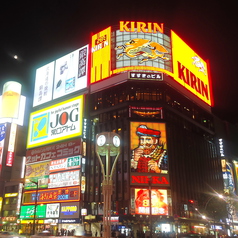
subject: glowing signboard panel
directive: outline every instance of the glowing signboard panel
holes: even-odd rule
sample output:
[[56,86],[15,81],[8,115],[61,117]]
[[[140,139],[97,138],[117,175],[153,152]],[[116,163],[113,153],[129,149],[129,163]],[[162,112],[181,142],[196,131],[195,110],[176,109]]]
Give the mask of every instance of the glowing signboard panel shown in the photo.
[[37,106],[50,101],[53,99],[59,98],[68,94],[78,91],[87,87],[88,65],[88,45],[86,45],[56,60],[43,66],[36,70],[35,85],[34,95],[33,102],[33,107]]
[[[20,217],[22,219],[29,219],[29,218],[33,219],[34,217],[35,209],[35,205],[31,205],[27,206],[21,206]],[[45,218],[46,216],[46,205],[37,205],[36,214],[36,218]]]
[[[4,122],[14,123],[18,125],[23,126],[25,110],[26,98],[25,96],[20,96],[20,100],[19,109],[18,118],[1,118],[0,116],[0,123],[6,123]],[[0,109],[2,106],[2,96],[0,96]]]
[[133,196],[134,200],[132,204],[131,204],[135,214],[145,215],[149,215],[150,213],[150,204],[151,206],[151,214],[154,215],[168,215],[168,205],[167,190],[161,189],[151,189],[151,196],[150,194],[150,190],[148,189],[143,189],[140,188],[136,189],[131,190],[134,192]]
[[[120,26],[116,29],[110,27],[96,34],[92,38],[92,56],[91,83],[95,83],[112,75],[128,71],[138,71],[146,73],[146,71],[150,71],[160,72],[171,71],[172,68],[171,63],[171,48],[170,37],[164,34],[163,25],[164,24],[139,22],[120,21]],[[157,78],[153,79],[157,81]],[[161,80],[160,76],[159,80]]]
[[27,148],[35,147],[49,143],[74,137],[82,135],[83,105],[83,95],[70,99],[61,103],[43,109],[32,113],[30,115],[29,127],[28,132]]
[[109,77],[111,74],[110,69],[111,71],[111,27],[108,27],[108,28],[92,36],[92,40],[91,47],[92,45],[91,66],[91,83],[93,83],[105,78]]
[[206,62],[195,52],[177,35],[172,31],[171,32],[172,43],[173,63],[174,79],[180,84],[194,94],[199,98],[209,105],[212,104],[210,84],[209,77],[208,66]]
[[82,89],[87,87],[87,77],[88,55],[88,46],[79,49],[67,55],[60,58],[60,59],[56,60],[55,71],[54,84],[53,95],[53,99],[61,97],[68,94]]
[[54,173],[49,175],[49,181],[48,188],[52,188],[61,187],[71,186],[80,185],[80,170],[73,170],[69,171],[57,173]]
[[75,157],[64,158],[56,160],[52,160],[50,163],[50,172],[56,172],[65,170],[69,170],[76,169],[81,167],[81,156],[73,156]]
[[52,100],[53,85],[54,71],[55,65],[55,61],[41,67],[36,70],[35,85],[33,103],[33,107],[35,107],[36,106]]
[[47,162],[37,163],[29,165],[26,165],[26,167],[25,178],[28,179],[33,182],[26,182],[24,188],[25,190],[36,189],[37,186],[36,185],[34,182],[38,182],[38,188],[46,188],[48,187],[49,169],[50,163],[48,160]]
[[165,123],[140,122],[131,122],[130,129],[130,133],[131,137],[130,142],[130,148],[132,153],[131,162],[131,173],[137,173],[164,174],[168,173],[168,165],[166,135],[166,127]]
[[46,146],[39,148],[28,150],[27,149],[26,158],[26,164],[29,164],[42,161],[54,159],[58,159],[77,155],[81,153],[81,140],[79,137],[78,139],[74,139],[66,142],[54,143],[56,144]]
[[54,203],[50,204],[47,204],[46,217],[47,218],[57,218],[59,217],[60,207],[60,203]]
[[[61,188],[55,189],[39,190],[38,193],[38,200],[37,198],[38,203],[45,203],[64,202],[71,202],[75,201],[75,202],[80,200],[80,186],[75,186],[77,187]],[[24,193],[23,202],[24,205],[33,204],[35,203],[36,193],[35,189],[34,191],[27,191]]]
[[78,218],[80,214],[79,213],[79,203],[63,203],[65,204],[61,204],[60,213],[60,218]]
[[7,130],[6,125],[7,124],[0,124],[0,174],[1,172],[2,164],[2,160],[4,149],[4,144],[6,133],[6,128]]

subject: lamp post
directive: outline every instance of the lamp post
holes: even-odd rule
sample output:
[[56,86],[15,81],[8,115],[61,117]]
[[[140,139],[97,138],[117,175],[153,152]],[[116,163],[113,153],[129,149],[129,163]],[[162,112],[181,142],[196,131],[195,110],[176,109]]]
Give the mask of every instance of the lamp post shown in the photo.
[[[103,132],[96,135],[96,151],[101,167],[103,178],[102,187],[103,185],[103,199],[104,203],[103,214],[103,237],[105,238],[109,238],[111,235],[111,199],[113,186],[113,182],[112,178],[116,163],[118,159],[120,152],[120,139],[119,135],[113,132]],[[112,166],[111,168],[111,162],[110,157],[112,156],[116,156]],[[106,161],[105,166],[102,160],[101,156],[106,156]]]
[[36,228],[36,214],[37,208],[38,192],[38,179],[36,182],[29,179],[26,179],[26,182],[30,182],[35,184],[36,186],[35,201],[34,205],[34,209],[33,224],[33,235],[35,234]]

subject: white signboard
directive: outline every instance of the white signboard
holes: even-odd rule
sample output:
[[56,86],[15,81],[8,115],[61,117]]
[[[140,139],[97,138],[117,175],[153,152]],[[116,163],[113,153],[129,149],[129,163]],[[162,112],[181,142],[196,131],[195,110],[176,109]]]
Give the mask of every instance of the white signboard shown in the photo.
[[33,102],[33,107],[37,106],[46,102],[48,102],[52,100],[53,80],[54,74],[54,70],[55,62],[52,62],[48,64],[39,68],[36,70],[35,85],[34,95]]
[[34,147],[61,140],[71,138],[82,135],[83,106],[83,95],[70,99],[61,103],[43,109],[32,113],[30,115],[29,127],[28,132],[27,148]]
[[51,174],[49,175],[49,179],[48,188],[66,187],[71,186],[75,186],[80,184],[80,170],[72,170],[70,171],[64,172]]
[[80,90],[87,87],[87,70],[88,64],[87,66],[88,56],[88,46],[79,49],[57,60],[56,59],[55,75],[54,80],[53,99],[55,99],[76,91]]
[[49,171],[52,173],[53,172],[58,172],[58,171],[74,169],[80,168],[81,162],[81,156],[73,156],[73,157],[58,159],[59,160],[54,160],[50,161],[50,167]]
[[88,45],[80,48],[48,64],[41,67],[36,70],[35,85],[34,95],[33,102],[33,107],[37,106],[50,101],[53,99],[59,98],[68,94],[78,91],[87,87],[88,67],[88,53],[89,49]]
[[60,203],[50,203],[52,204],[47,204],[46,213],[46,218],[58,218],[60,213]]

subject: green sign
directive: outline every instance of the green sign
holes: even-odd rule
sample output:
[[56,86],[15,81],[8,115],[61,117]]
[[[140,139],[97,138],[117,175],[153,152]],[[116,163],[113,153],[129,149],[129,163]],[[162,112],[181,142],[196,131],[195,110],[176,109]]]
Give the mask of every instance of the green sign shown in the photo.
[[[32,219],[34,218],[35,206],[36,205],[31,205],[27,206],[21,206],[20,218],[23,219]],[[37,205],[36,219],[37,218],[45,218],[46,216],[46,205]]]
[[74,166],[79,167],[80,165],[80,157],[78,156],[74,156],[76,157],[71,157],[67,158],[67,166],[68,168],[72,167],[76,167]]
[[26,190],[30,190],[37,189],[37,187],[35,183],[32,183],[35,182],[38,182],[38,188],[39,188],[43,189],[48,188],[48,181],[49,175],[43,175],[45,176],[35,177],[31,177],[30,180],[33,181],[33,182],[29,182],[25,183],[24,188]]

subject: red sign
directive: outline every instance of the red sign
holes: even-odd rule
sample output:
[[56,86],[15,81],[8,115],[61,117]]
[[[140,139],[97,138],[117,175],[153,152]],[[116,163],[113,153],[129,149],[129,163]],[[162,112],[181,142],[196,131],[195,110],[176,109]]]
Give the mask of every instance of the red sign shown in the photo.
[[148,186],[151,182],[151,185],[156,186],[161,186],[166,187],[170,186],[169,178],[168,175],[155,175],[153,176],[149,175],[147,176],[143,174],[144,175],[138,175],[138,173],[131,173],[131,185],[146,185]]
[[6,162],[6,166],[12,167],[11,166],[13,165],[14,157],[14,152],[8,151],[7,154]]
[[27,151],[26,156],[26,164],[48,160],[54,159],[58,159],[77,155],[81,154],[81,139],[76,139],[71,141],[63,142],[59,143],[30,150]]

